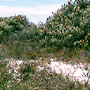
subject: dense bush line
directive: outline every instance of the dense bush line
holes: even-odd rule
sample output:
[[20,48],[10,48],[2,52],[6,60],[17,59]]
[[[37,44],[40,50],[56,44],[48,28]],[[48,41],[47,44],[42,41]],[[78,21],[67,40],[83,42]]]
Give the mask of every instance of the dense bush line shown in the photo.
[[[49,16],[47,19],[45,24],[42,23],[38,25],[38,26],[33,23],[28,21],[27,17],[25,15],[21,15],[8,17],[0,17],[0,43],[6,45],[7,47],[7,51],[9,48],[9,55],[11,55],[15,56],[19,55],[18,58],[19,57],[25,52],[25,56],[28,49],[29,48],[25,49],[25,46],[30,47],[37,51],[41,48],[46,47],[53,47],[52,49],[56,47],[56,50],[62,49],[64,47],[70,48],[71,47],[83,47],[90,46],[90,1],[84,0],[76,0],[73,2],[71,0],[66,4],[62,5],[60,9],[58,9],[56,13],[52,12],[52,16]],[[13,49],[10,48],[11,44],[13,47]],[[17,46],[22,48],[16,49],[18,47]],[[24,45],[18,44],[20,43],[24,44]],[[15,51],[16,53],[16,54],[12,52]],[[26,50],[26,53],[25,51],[23,50]]]
[[[12,38],[20,40],[25,40],[23,39],[34,41],[41,42],[40,45],[43,46],[54,46],[54,45],[59,47],[60,49],[61,45],[63,47],[77,46],[77,45],[81,46],[90,45],[90,12],[90,1],[85,1],[81,0],[77,1],[77,0],[75,2],[69,1],[68,2],[66,5],[62,5],[62,8],[58,9],[56,13],[52,12],[53,16],[52,17],[50,16],[48,17],[46,23],[41,25],[40,24],[38,28],[34,23],[30,23],[26,17],[26,16],[21,15],[8,17],[0,17],[0,42],[5,38],[4,35],[7,36],[9,36],[9,40],[13,39]],[[13,34],[14,32],[14,36]]]

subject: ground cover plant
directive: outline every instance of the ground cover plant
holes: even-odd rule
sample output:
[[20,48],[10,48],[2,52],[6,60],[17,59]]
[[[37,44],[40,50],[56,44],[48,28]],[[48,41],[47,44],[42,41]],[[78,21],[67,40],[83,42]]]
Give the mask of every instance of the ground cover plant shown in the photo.
[[[35,68],[38,64],[27,63],[24,65],[22,65],[20,70],[18,71],[22,74],[20,75],[22,76],[18,77],[22,81],[17,83],[16,79],[12,77],[12,73],[8,74],[7,71],[8,71],[6,66],[7,61],[5,61],[6,58],[10,58],[21,59],[25,61],[33,59],[34,60],[39,59],[42,57],[41,61],[43,61],[43,62],[47,59],[54,58],[58,61],[59,60],[71,63],[73,64],[78,63],[86,63],[84,62],[90,63],[90,0],[76,0],[73,3],[72,0],[71,0],[66,3],[68,4],[63,4],[60,9],[59,8],[56,12],[52,12],[52,16],[47,17],[46,23],[42,23],[37,26],[33,22],[29,22],[26,16],[24,15],[13,16],[7,17],[0,17],[0,90],[35,90],[33,89],[42,90],[42,89],[47,90],[86,90],[84,89],[90,90],[90,89],[89,85],[84,86],[78,82],[76,82],[70,81],[68,77],[65,79],[62,75],[59,75],[55,73],[49,73],[45,70],[41,71],[42,72],[37,72]],[[8,85],[8,81],[9,83],[11,85]]]

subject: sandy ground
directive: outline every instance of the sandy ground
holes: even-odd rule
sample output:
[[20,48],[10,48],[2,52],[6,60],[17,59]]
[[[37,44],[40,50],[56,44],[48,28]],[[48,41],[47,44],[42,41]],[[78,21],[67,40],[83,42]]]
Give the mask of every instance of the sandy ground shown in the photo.
[[[64,76],[69,75],[70,79],[75,80],[73,81],[77,80],[82,83],[85,84],[83,83],[88,82],[89,85],[90,83],[90,78],[89,80],[90,74],[90,65],[89,63],[87,67],[89,68],[86,70],[85,69],[85,65],[81,64],[83,63],[73,65],[65,63],[66,62],[59,61],[55,61],[55,59],[50,59],[51,62],[49,63],[51,64],[45,63],[47,65],[45,65],[41,67],[42,66],[37,66],[37,70],[39,70],[39,71],[44,69],[45,67],[50,68],[52,72],[56,72],[58,74],[62,73],[63,75]],[[9,61],[7,65],[7,67],[10,67],[9,72],[10,74],[11,72],[11,70],[14,69],[14,73],[13,74],[14,78],[18,76],[19,75],[21,74],[19,73],[18,72],[19,67],[20,69],[20,64],[21,64],[25,61],[12,59],[9,60],[7,59]],[[36,60],[33,60],[29,62],[33,62]],[[47,68],[46,70],[48,70]]]
[[[90,84],[90,78],[89,80],[90,74],[90,65],[89,63],[88,68],[89,69],[85,70],[85,65],[82,64],[82,63],[74,65],[68,64],[64,63],[66,62],[59,61],[55,61],[55,59],[51,59],[51,63],[50,64],[46,63],[47,67],[51,68],[52,73],[53,72],[56,72],[58,74],[62,73],[63,75],[64,76],[69,75],[70,79],[75,81],[76,80],[77,80],[83,84],[88,81],[88,84]],[[39,69],[42,70],[45,68],[43,67],[38,66]]]

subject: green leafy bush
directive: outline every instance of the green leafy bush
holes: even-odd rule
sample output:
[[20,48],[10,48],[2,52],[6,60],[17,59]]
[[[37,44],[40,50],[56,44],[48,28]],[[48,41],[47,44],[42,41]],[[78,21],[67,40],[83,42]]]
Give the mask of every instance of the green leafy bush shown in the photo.
[[21,65],[21,67],[19,71],[21,74],[30,73],[34,74],[36,69],[36,64],[32,62],[28,63],[26,63]]
[[32,74],[34,74],[36,70],[36,63],[34,62],[35,63],[31,62],[30,63],[26,63],[22,64],[20,69],[19,70],[20,73],[23,80],[26,81],[29,79],[29,75]]
[[[85,37],[88,33],[89,35],[90,29],[90,24],[89,26],[90,20],[90,10],[89,5],[90,7],[90,2],[88,1],[83,1],[81,0],[77,1],[77,0],[73,3],[70,1],[68,1],[68,4],[64,5],[66,4],[62,5],[62,8],[57,10],[57,12],[52,14],[54,15],[51,18],[50,16],[48,17],[46,22],[45,25],[46,28],[44,29],[48,32],[46,32],[47,39],[44,41],[42,40],[44,45],[48,43],[49,43],[50,46],[52,44],[53,45],[69,47],[72,45],[72,46],[75,45],[77,46],[76,42],[77,43],[81,46],[87,45],[85,43],[86,43],[85,40],[86,42],[86,37]],[[90,43],[87,40],[88,44]],[[41,33],[44,34],[44,32]],[[53,39],[50,38],[53,37]],[[87,38],[88,40],[90,39],[88,38]],[[83,43],[81,43],[82,41]]]
[[0,31],[2,31],[4,35],[7,35],[13,32],[17,31],[21,31],[22,30],[29,24],[27,20],[26,16],[20,15],[16,16],[12,16],[8,18],[7,17],[3,17],[3,19],[1,16],[0,21]]
[[[82,0],[76,0],[73,2],[70,0],[68,3],[61,6],[63,8],[58,9],[57,12],[54,13],[52,12],[53,15],[48,17],[45,24],[42,23],[37,26],[33,23],[32,22],[30,23],[26,17],[26,16],[21,15],[8,17],[0,17],[0,43],[4,42],[5,45],[7,42],[7,45],[15,41],[19,41],[23,43],[28,43],[28,45],[32,47],[34,51],[35,50],[37,50],[34,48],[39,47],[39,48],[46,47],[57,47],[57,49],[62,49],[64,47],[70,48],[71,47],[80,47],[90,45],[90,10],[90,1]],[[19,53],[18,54],[19,55],[23,54],[20,52],[24,52],[24,49],[18,49]],[[15,42],[13,45],[13,47],[17,50],[16,45],[14,46]],[[35,58],[32,56],[36,56],[35,57],[37,56],[32,54],[30,58]],[[28,57],[30,53],[27,52]],[[22,47],[22,46],[23,45],[19,46]],[[16,55],[18,55],[17,54],[13,54]]]

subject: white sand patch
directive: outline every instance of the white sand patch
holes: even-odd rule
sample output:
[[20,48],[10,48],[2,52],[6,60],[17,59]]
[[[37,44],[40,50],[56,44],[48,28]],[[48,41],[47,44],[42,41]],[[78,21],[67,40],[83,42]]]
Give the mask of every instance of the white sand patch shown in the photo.
[[[51,63],[50,61],[50,64],[49,64],[45,62],[45,64],[43,61],[44,65],[43,66],[39,66],[39,64],[36,68],[37,71],[40,71],[46,69],[49,73],[49,71],[51,68],[51,73],[52,72],[56,72],[58,74],[62,73],[63,76],[69,75],[70,79],[75,80],[73,81],[77,80],[83,84],[84,84],[87,80],[89,85],[90,83],[90,78],[89,80],[90,74],[90,65],[89,63],[87,67],[89,68],[87,70],[83,69],[85,68],[85,65],[81,64],[83,63],[73,65],[69,64],[68,64],[65,62],[59,61],[55,61],[55,59],[50,59]],[[27,62],[29,61],[25,61],[19,60],[12,59],[8,60],[9,62],[7,65],[7,67],[11,67],[9,69],[9,73],[11,73],[13,68],[14,72],[14,73],[11,74],[15,77],[13,78],[15,78],[21,74],[19,73],[18,72],[19,67],[20,69],[20,64],[24,63],[22,62]],[[33,60],[28,62],[39,62],[40,65],[40,61],[38,60]],[[50,68],[50,69],[47,69],[49,68]]]
[[37,71],[40,71],[44,69],[44,67],[37,66]]
[[[8,59],[7,60],[9,61],[7,65],[7,68],[9,68],[8,72],[9,71],[8,73],[12,73],[13,77],[15,78],[21,74],[19,73],[18,72],[19,67],[20,69],[20,64],[24,63],[23,62],[22,60]],[[13,74],[12,72],[13,69]]]
[[[68,64],[64,63],[66,62],[59,61],[55,61],[55,59],[51,59],[51,63],[50,64],[46,63],[47,68],[49,68],[47,67],[51,68],[52,73],[53,72],[56,72],[58,74],[62,73],[63,75],[64,76],[69,75],[70,79],[74,80],[75,82],[77,80],[83,84],[87,81],[88,81],[88,84],[90,84],[90,80],[89,78],[90,76],[90,69],[86,70],[84,69],[85,65],[82,64],[82,63],[74,65]],[[43,70],[45,68],[43,67],[38,66],[39,70]],[[88,66],[89,68],[90,66],[90,65]],[[47,70],[49,69],[47,69],[45,69]],[[87,74],[88,74],[88,75],[87,76]],[[89,81],[88,80],[89,79]]]
[[[51,68],[51,70],[59,74],[60,73],[62,73],[64,76],[69,75],[70,79],[72,77],[73,80],[77,80],[83,83],[88,80],[90,76],[90,69],[88,68],[88,70],[85,70],[84,67],[85,67],[82,63],[74,65],[64,63],[60,61],[54,61],[52,60],[50,64],[51,65],[47,65]],[[90,84],[90,80],[89,79],[89,84]],[[89,68],[90,66],[88,66]],[[88,74],[88,75],[87,76],[87,74]]]
[[20,68],[20,64],[24,63],[23,62],[22,60],[18,60],[13,59],[9,60],[9,63],[7,64],[7,68],[8,66],[15,69],[19,69]]

